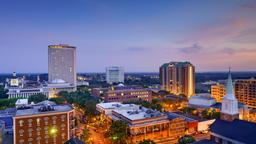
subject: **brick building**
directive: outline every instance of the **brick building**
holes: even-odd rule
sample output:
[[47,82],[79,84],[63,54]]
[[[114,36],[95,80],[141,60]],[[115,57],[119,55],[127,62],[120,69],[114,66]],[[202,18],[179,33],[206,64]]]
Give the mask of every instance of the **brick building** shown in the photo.
[[57,105],[48,101],[44,101],[35,105],[33,105],[18,107],[15,116],[13,117],[14,139],[14,144],[62,144],[74,136],[75,132],[74,109],[69,105]]

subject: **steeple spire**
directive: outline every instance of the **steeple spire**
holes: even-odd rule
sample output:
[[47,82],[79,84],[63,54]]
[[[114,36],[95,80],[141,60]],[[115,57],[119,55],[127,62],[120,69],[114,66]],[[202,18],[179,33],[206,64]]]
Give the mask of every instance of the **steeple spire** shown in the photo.
[[226,91],[226,95],[229,96],[233,96],[233,98],[235,98],[234,94],[234,90],[233,85],[231,73],[231,69],[229,67],[228,82],[227,80]]

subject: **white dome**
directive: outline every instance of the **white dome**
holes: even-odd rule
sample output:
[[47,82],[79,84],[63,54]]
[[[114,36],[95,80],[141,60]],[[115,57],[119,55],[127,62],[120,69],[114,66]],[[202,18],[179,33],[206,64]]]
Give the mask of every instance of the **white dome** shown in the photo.
[[52,82],[52,83],[57,84],[66,83],[64,80],[60,79],[54,79]]
[[120,87],[124,87],[124,84],[121,83],[116,86]]

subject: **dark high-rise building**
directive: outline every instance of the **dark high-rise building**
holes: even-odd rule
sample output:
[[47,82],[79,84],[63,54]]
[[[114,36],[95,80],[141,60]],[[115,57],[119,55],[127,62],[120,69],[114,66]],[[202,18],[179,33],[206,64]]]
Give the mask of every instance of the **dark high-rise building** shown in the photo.
[[166,63],[161,66],[160,69],[160,77],[161,87],[162,89],[174,94],[180,94],[184,95],[189,98],[191,96],[195,94],[195,67],[189,62],[169,62],[171,63]]

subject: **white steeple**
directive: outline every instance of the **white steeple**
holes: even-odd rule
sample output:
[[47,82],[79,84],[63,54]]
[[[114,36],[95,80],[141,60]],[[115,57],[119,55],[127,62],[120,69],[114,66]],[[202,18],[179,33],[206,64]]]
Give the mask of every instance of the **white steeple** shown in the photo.
[[238,114],[238,102],[234,94],[234,90],[232,81],[231,72],[229,68],[228,82],[227,80],[226,90],[226,94],[222,99],[222,107],[221,112],[227,114],[231,115]]

